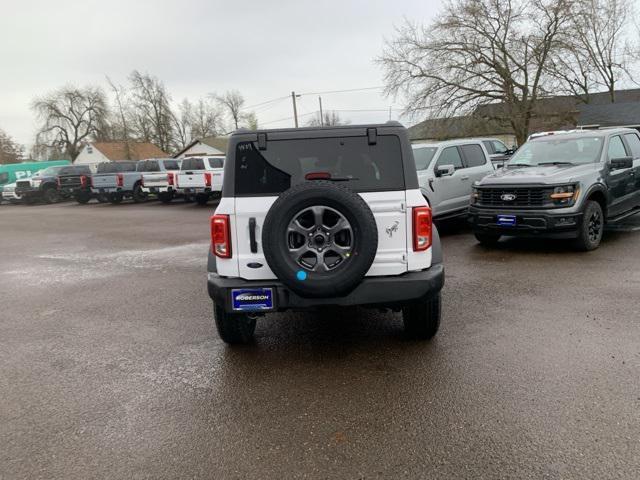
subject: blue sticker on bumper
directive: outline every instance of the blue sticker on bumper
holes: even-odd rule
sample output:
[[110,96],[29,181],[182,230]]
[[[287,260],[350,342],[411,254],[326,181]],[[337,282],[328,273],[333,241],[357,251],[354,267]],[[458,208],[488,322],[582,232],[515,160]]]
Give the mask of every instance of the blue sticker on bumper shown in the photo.
[[273,293],[273,288],[260,288],[256,289],[231,289],[231,301],[233,310],[242,311],[252,311],[271,310],[274,308]]
[[506,227],[515,227],[516,225],[516,216],[514,215],[498,215],[497,218],[497,223],[499,226]]

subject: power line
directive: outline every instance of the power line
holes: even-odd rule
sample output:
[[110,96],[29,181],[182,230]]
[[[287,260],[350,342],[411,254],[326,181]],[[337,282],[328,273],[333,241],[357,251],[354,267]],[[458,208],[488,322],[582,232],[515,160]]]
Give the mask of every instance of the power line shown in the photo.
[[326,91],[318,92],[302,93],[298,95],[319,95],[326,94],[343,93],[361,91],[374,90],[378,90],[384,88],[384,86],[378,86],[376,87],[369,87],[359,88],[340,90]]
[[[284,118],[283,118],[266,122],[261,122],[258,124],[262,125],[265,125],[289,120],[293,120],[295,118],[292,116]],[[319,112],[315,111],[314,112],[310,112],[302,114],[298,114],[298,118],[305,117],[311,115],[317,114]]]
[[242,108],[246,109],[249,109],[258,107],[264,105],[282,100],[290,98],[288,94],[287,96],[280,97],[269,100],[256,104],[245,107]]

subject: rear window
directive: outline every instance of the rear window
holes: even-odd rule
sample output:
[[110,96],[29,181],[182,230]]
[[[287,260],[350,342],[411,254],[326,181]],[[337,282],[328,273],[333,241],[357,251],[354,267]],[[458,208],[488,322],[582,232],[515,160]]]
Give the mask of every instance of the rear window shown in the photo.
[[159,172],[160,168],[159,164],[157,160],[145,160],[147,161],[142,161],[138,162],[136,171],[139,172]]
[[176,160],[166,160],[163,162],[165,170],[169,170],[170,171],[175,170],[179,170],[180,168],[180,163]]
[[136,170],[136,162],[109,162],[107,163],[102,163],[98,165],[97,170],[97,174],[108,173],[116,173],[134,171]]
[[199,157],[197,158],[187,158],[183,159],[181,167],[181,171],[192,170],[205,170],[204,159]]
[[266,150],[260,151],[254,142],[240,142],[236,148],[235,175],[235,191],[238,196],[262,195],[269,194],[277,195],[294,185],[305,181],[305,175],[312,173],[329,174],[332,178],[342,180],[347,186],[355,191],[389,191],[405,189],[404,175],[400,142],[396,135],[377,136],[377,144],[369,145],[366,137],[348,137],[313,139],[277,140],[268,141]]
[[223,157],[210,157],[208,160],[211,168],[223,168],[224,163],[223,162]]
[[633,133],[629,133],[631,134],[625,134],[625,138],[627,141],[631,149],[632,153],[634,157],[640,157],[640,139],[637,134]]
[[483,151],[480,145],[462,145],[461,148],[465,157],[467,165],[469,168],[483,165],[487,162]]
[[58,172],[58,175],[87,175],[91,173],[90,167],[86,166],[69,166],[61,168]]

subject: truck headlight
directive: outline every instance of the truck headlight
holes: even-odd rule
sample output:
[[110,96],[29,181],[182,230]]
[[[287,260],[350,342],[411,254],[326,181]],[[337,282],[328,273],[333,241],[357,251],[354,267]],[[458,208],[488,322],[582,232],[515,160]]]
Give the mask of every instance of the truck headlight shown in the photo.
[[479,199],[479,191],[477,188],[473,187],[472,186],[472,191],[470,199],[470,203],[473,204],[477,203]]
[[576,185],[563,185],[554,187],[553,193],[549,196],[556,205],[572,205],[578,197],[579,193],[579,187],[576,183]]
[[35,187],[39,187],[42,181],[43,180],[32,179],[31,182],[32,186]]

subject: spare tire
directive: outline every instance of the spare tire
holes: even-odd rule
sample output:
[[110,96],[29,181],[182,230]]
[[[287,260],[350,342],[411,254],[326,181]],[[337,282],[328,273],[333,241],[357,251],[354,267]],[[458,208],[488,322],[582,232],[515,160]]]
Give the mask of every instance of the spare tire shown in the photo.
[[283,193],[274,203],[267,214],[263,225],[262,240],[263,249],[268,265],[280,281],[298,295],[309,298],[343,296],[352,291],[361,281],[373,262],[377,251],[378,237],[376,221],[367,203],[357,194],[344,186],[327,181],[312,181],[296,185]]

